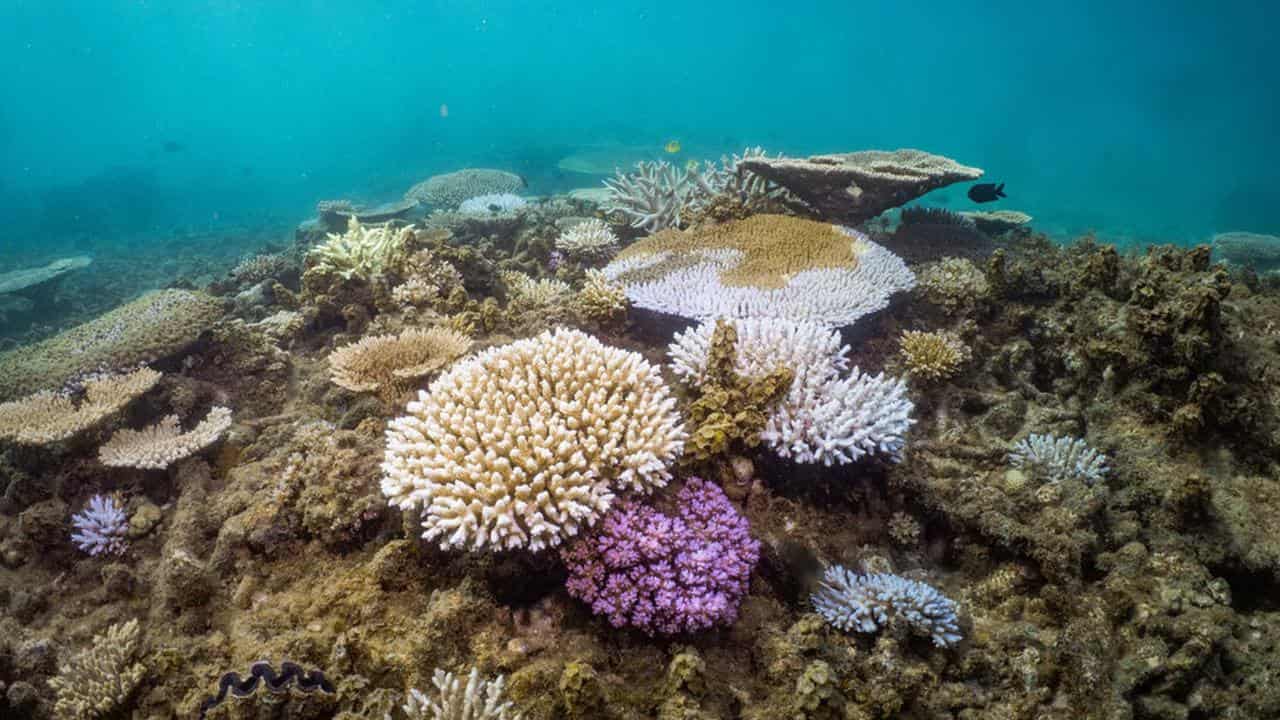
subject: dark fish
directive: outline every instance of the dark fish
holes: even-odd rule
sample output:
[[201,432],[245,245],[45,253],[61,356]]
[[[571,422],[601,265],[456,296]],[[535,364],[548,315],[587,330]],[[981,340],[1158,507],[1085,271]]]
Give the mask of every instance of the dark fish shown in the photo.
[[976,203],[984,203],[1007,197],[1003,191],[1004,187],[1004,183],[983,183],[974,185],[969,189],[967,194],[970,200]]
[[163,151],[169,153],[179,152],[185,149],[183,145],[175,141],[166,141],[162,146]]

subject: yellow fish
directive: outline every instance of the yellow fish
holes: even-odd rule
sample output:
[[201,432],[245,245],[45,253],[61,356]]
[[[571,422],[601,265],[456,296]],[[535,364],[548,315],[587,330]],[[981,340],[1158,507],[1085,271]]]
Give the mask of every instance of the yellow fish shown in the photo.
[[677,140],[671,140],[665,144],[664,149],[667,153],[673,154],[681,152],[681,143]]

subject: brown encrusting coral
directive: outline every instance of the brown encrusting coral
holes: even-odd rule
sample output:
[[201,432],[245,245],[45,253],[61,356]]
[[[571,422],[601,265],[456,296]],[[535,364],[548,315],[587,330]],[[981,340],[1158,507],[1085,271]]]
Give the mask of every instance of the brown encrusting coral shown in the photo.
[[[584,262],[552,255],[566,228],[598,212],[586,199],[550,198],[492,218],[440,213],[358,234],[384,250],[335,245],[312,255],[306,278],[297,263],[326,238],[323,228],[306,229],[278,261],[246,264],[240,285],[226,281],[237,254],[214,276],[222,294],[264,288],[228,303],[198,290],[160,290],[47,340],[0,354],[0,396],[23,399],[0,405],[0,717],[194,717],[224,672],[286,660],[321,671],[335,692],[256,693],[209,709],[209,719],[287,716],[298,720],[431,717],[427,704],[490,700],[489,716],[545,720],[908,718],[1137,719],[1263,718],[1280,716],[1280,541],[1273,524],[1280,511],[1280,289],[1247,271],[1215,264],[1208,248],[1159,247],[1126,255],[1089,237],[1063,247],[1023,227],[1002,233],[990,258],[957,251],[925,259],[917,286],[849,332],[746,318],[688,328],[632,309],[622,289]],[[653,523],[669,522],[681,499],[663,486],[673,471],[717,481],[760,545],[759,558],[732,626],[657,641],[596,616],[569,595],[560,554],[589,526],[609,523],[612,505],[643,497]],[[729,268],[724,282],[782,286],[794,272],[861,262],[857,235],[798,218],[751,216],[742,209],[623,249],[622,259],[702,238],[749,256],[751,231],[794,230],[794,244]],[[899,431],[869,440],[876,400],[845,384],[848,402],[790,414],[789,435],[768,430],[808,372],[806,341],[831,373],[906,375],[894,398]],[[91,555],[77,548],[71,532],[101,531],[128,543],[124,553]],[[874,447],[832,467],[788,461],[799,453],[844,453],[859,442]],[[847,568],[839,601],[811,602],[830,566]],[[451,204],[475,173],[430,186],[441,205]],[[912,223],[965,228],[948,215],[916,211]],[[680,562],[715,567],[704,548]],[[811,432],[818,423],[852,426],[825,435]],[[923,620],[939,621],[944,634],[920,632]],[[211,416],[186,434],[177,422]]]

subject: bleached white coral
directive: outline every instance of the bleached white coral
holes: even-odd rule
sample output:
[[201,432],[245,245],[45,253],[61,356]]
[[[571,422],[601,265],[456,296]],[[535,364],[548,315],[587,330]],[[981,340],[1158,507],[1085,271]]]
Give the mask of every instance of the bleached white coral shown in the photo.
[[405,509],[424,508],[424,537],[446,548],[498,549],[554,547],[596,521],[612,506],[615,491],[646,492],[669,482],[669,466],[681,452],[686,435],[658,370],[637,353],[613,348],[580,331],[561,328],[484,351],[451,367],[407,406],[407,414],[389,423],[381,489],[391,503]]
[[403,709],[409,720],[521,720],[521,714],[514,711],[512,703],[504,698],[505,679],[501,675],[493,680],[481,678],[478,668],[473,667],[464,686],[460,677],[440,669],[436,669],[432,681],[436,689],[435,697],[430,697],[416,689],[411,689]]
[[189,432],[182,432],[177,415],[169,415],[156,424],[140,430],[124,429],[117,432],[99,448],[99,459],[105,465],[115,467],[129,467],[141,469],[165,469],[174,463],[200,451],[216,442],[231,425],[232,414],[230,408],[214,406],[204,420]]
[[379,275],[403,258],[413,237],[413,229],[406,227],[397,230],[385,225],[369,227],[362,225],[353,214],[349,219],[347,231],[341,235],[328,233],[326,242],[310,250],[307,256],[307,262],[314,270],[334,273],[344,278],[358,276],[367,278]]
[[1015,467],[1027,470],[1053,482],[1075,479],[1091,485],[1105,477],[1107,471],[1106,456],[1091,448],[1082,439],[1056,436],[1049,434],[1032,434],[1016,444],[1009,456],[1009,463]]
[[[842,464],[855,461],[867,454],[880,453],[899,458],[911,420],[913,405],[906,395],[906,384],[883,375],[870,376],[854,368],[847,377],[849,347],[841,345],[839,333],[818,324],[768,318],[731,319],[739,336],[735,351],[735,371],[742,376],[757,380],[780,368],[790,369],[795,376],[787,395],[771,410],[760,438],[780,455],[804,463]],[[706,374],[715,322],[707,322],[677,335],[668,350],[674,373],[687,383],[698,384]]]
[[887,573],[859,574],[837,564],[826,568],[823,585],[810,597],[815,609],[830,625],[845,631],[872,633],[889,624],[894,617],[899,617],[912,629],[931,638],[935,646],[946,648],[962,640],[956,604],[930,585]]
[[81,651],[60,667],[58,675],[50,680],[49,684],[57,693],[54,709],[55,716],[69,720],[88,720],[105,716],[114,711],[130,696],[146,674],[146,666],[138,660],[141,654],[141,630],[137,619],[112,625],[102,634],[94,637],[92,646]]
[[[840,228],[854,243],[857,250],[857,267],[832,267],[804,270],[791,276],[782,288],[763,288],[750,285],[729,285],[722,281],[724,274],[745,261],[744,252],[727,248],[706,249],[688,253],[687,264],[647,281],[625,284],[629,299],[638,307],[694,319],[767,317],[816,322],[832,327],[851,325],[861,317],[885,308],[894,293],[911,289],[915,284],[915,276],[900,258],[856,230]],[[628,257],[608,264],[602,271],[611,280],[675,259],[673,253],[659,252],[649,255]]]
[[619,240],[607,223],[595,218],[591,218],[577,224],[562,233],[556,240],[556,248],[571,257],[588,261],[604,259],[611,255],[617,248]]
[[484,215],[508,213],[526,206],[527,202],[523,197],[510,193],[495,193],[471,197],[463,201],[458,207],[458,211],[463,214]]

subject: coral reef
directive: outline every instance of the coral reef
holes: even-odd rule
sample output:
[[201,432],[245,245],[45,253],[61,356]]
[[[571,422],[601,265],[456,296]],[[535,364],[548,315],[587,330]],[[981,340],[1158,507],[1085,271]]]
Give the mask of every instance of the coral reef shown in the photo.
[[103,554],[121,554],[127,549],[126,532],[128,528],[128,518],[114,498],[96,494],[90,499],[86,508],[72,518],[72,523],[76,530],[71,537],[74,544],[83,551],[92,556]]
[[59,280],[68,273],[88,267],[92,262],[92,258],[85,256],[77,256],[58,259],[38,268],[29,268],[0,274],[0,295],[22,292],[30,292],[34,288]]
[[996,210],[994,211],[962,211],[960,214],[974,223],[979,230],[990,235],[998,235],[1008,232],[1017,232],[1025,230],[1034,218],[1026,213],[1014,210]]
[[656,369],[637,354],[612,348],[579,331],[559,329],[485,351],[455,365],[408,405],[408,414],[389,423],[382,489],[393,504],[405,509],[424,508],[424,537],[448,548],[497,549],[553,547],[594,523],[613,503],[615,491],[645,492],[668,481],[668,465],[679,455],[685,435],[674,411],[674,403]]
[[[106,374],[85,379],[80,388],[73,388],[59,392],[43,391],[19,400],[0,403],[0,440],[9,440],[26,445],[44,445],[69,439],[99,424],[154,387],[160,380],[162,374],[144,367],[123,375]],[[83,391],[78,405],[70,390]]]
[[416,689],[410,689],[403,711],[409,720],[521,720],[522,715],[514,710],[511,702],[505,699],[504,692],[505,677],[500,676],[492,680],[482,678],[477,667],[472,667],[465,685],[457,675],[437,668],[431,680],[435,688],[434,698]]
[[822,586],[812,597],[814,608],[830,624],[842,630],[874,633],[898,617],[915,631],[931,638],[934,645],[941,647],[953,646],[962,639],[955,603],[929,585],[886,573],[859,574],[837,564],[826,569]]
[[570,575],[565,586],[570,595],[589,604],[594,614],[605,616],[614,627],[634,627],[651,635],[686,633],[734,623],[759,553],[759,544],[750,537],[748,523],[716,485],[698,478],[690,478],[678,493],[676,516],[665,515],[648,506],[628,501],[619,505],[601,521],[599,529],[578,540],[562,554]]
[[308,274],[332,274],[347,280],[353,277],[371,278],[386,272],[394,265],[403,260],[413,236],[413,230],[408,227],[395,229],[388,225],[364,227],[355,216],[351,216],[345,234],[328,234],[326,242],[314,248],[307,254]]
[[608,323],[618,321],[625,317],[629,303],[624,288],[620,285],[610,282],[601,271],[592,270],[587,272],[585,282],[574,298],[574,304],[578,313],[587,320],[602,323]]
[[900,351],[905,365],[911,376],[920,378],[926,381],[936,381],[954,376],[971,356],[969,348],[958,338],[950,333],[938,332],[906,331],[899,337]]
[[911,207],[903,209],[900,215],[900,223],[891,236],[884,240],[885,246],[911,263],[927,262],[945,256],[982,259],[988,256],[994,248],[991,238],[981,230],[975,222],[965,215],[938,208]]
[[1009,455],[1010,466],[1022,469],[1039,478],[1053,482],[1075,480],[1090,484],[1101,481],[1107,473],[1106,457],[1086,444],[1082,439],[1034,433],[1016,443]]
[[1232,264],[1251,268],[1260,273],[1280,269],[1280,237],[1250,232],[1227,232],[1214,235],[1211,242],[1214,256],[1221,260]]
[[961,165],[948,158],[917,150],[902,149],[894,151],[868,151],[812,156],[805,159],[754,157],[743,160],[740,167],[784,187],[804,201],[821,218],[837,222],[854,224],[868,220],[889,209],[901,206],[933,190],[955,183],[979,178],[984,173],[980,169]]
[[416,200],[434,209],[454,209],[470,198],[484,195],[514,193],[525,187],[525,181],[519,176],[502,170],[486,169],[466,169],[434,176],[415,185],[406,192],[405,199]]
[[98,449],[99,460],[105,465],[113,467],[128,467],[142,469],[163,469],[204,449],[217,442],[231,425],[231,409],[215,406],[201,422],[188,432],[181,432],[178,415],[168,415],[155,425],[139,430],[123,429],[118,431]]
[[919,289],[926,299],[952,315],[964,316],[973,314],[990,298],[992,290],[986,274],[969,260],[964,258],[948,257],[924,267],[919,276]]
[[607,223],[595,218],[589,218],[572,226],[557,237],[555,244],[557,249],[572,258],[585,262],[593,262],[611,257],[617,249],[619,240]]
[[508,192],[481,195],[469,198],[460,203],[457,209],[459,213],[482,215],[492,214],[509,213],[524,207],[528,204],[522,197]]
[[393,401],[412,387],[420,379],[444,367],[467,352],[471,345],[471,339],[452,329],[435,327],[426,329],[410,329],[398,335],[385,335],[365,337],[355,343],[339,348],[331,353],[328,359],[333,383],[353,392],[378,392],[386,401]]
[[70,720],[90,720],[107,715],[121,706],[144,678],[148,667],[137,659],[141,653],[141,632],[139,622],[135,619],[125,623],[112,625],[101,635],[95,636],[91,647],[78,654],[60,668],[59,675],[49,681],[58,694],[54,710],[58,717]]
[[603,271],[609,279],[623,284],[634,306],[694,319],[770,317],[819,322],[832,326],[848,325],[887,306],[893,293],[912,289],[916,279],[902,261],[855,230],[780,215],[757,215],[744,220],[694,230],[661,232],[625,248]]

